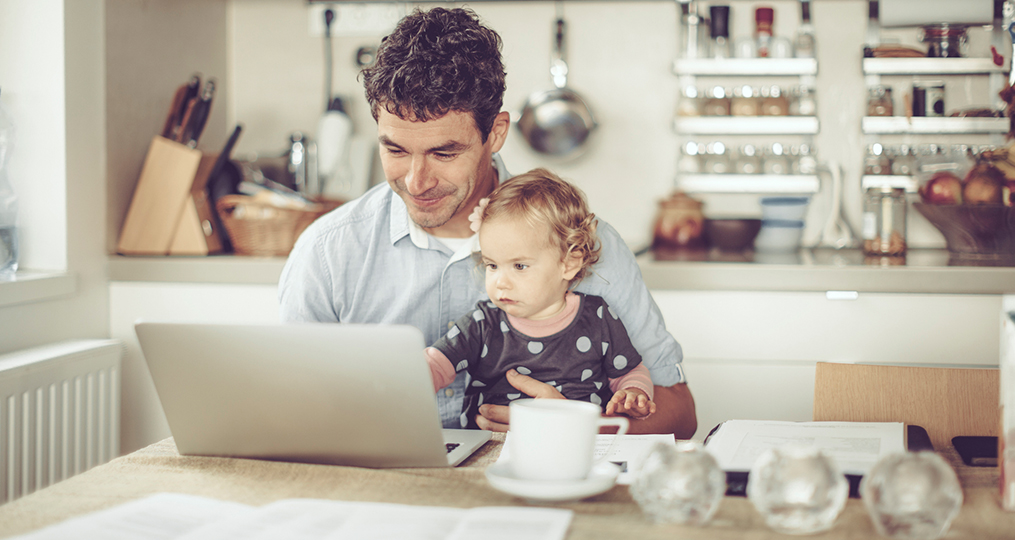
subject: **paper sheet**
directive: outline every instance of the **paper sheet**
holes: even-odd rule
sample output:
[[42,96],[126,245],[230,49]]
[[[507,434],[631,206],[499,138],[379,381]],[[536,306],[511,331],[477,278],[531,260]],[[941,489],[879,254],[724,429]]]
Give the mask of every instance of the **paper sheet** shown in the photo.
[[492,540],[563,540],[573,516],[572,510],[514,507],[483,507],[468,509],[307,499],[286,499],[259,507],[182,494],[161,493],[105,510],[75,518],[17,538],[21,540],[172,540],[321,540],[422,539],[429,540],[461,540],[477,538]]
[[722,423],[719,428],[708,440],[706,447],[716,458],[721,468],[727,471],[749,471],[756,460],[765,450],[792,443],[816,446],[832,457],[844,474],[865,475],[880,458],[890,453],[905,451],[904,427],[902,423],[818,422],[800,422],[732,420]]
[[[599,459],[606,455],[606,459],[621,466],[621,471],[616,483],[623,485],[630,485],[634,479],[634,475],[647,454],[656,443],[672,445],[676,444],[672,435],[658,434],[647,434],[645,435],[597,435],[594,451],[594,459]],[[511,433],[507,432],[498,462],[509,459],[509,441]],[[615,440],[616,444],[611,449],[610,446]]]

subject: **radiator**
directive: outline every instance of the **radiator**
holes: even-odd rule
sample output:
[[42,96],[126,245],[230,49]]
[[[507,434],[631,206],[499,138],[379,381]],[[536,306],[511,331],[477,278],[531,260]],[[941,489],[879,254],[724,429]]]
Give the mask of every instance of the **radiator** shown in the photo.
[[117,340],[76,340],[0,355],[0,505],[113,459],[119,451],[120,387],[120,366],[124,346]]

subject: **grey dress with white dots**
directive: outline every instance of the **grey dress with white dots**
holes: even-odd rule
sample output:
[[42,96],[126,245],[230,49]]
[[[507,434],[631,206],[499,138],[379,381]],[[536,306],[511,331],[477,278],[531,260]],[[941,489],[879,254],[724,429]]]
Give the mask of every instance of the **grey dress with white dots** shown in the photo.
[[576,316],[565,329],[546,337],[536,338],[524,334],[510,325],[506,314],[489,301],[478,302],[475,310],[461,317],[451,329],[433,345],[451,361],[457,372],[468,371],[466,396],[461,419],[462,427],[476,428],[474,417],[479,406],[485,403],[507,405],[513,400],[524,396],[506,381],[506,371],[513,369],[557,388],[566,398],[587,401],[605,407],[613,393],[609,386],[609,379],[624,376],[642,361],[632,344],[624,325],[601,297],[577,293],[580,301]]

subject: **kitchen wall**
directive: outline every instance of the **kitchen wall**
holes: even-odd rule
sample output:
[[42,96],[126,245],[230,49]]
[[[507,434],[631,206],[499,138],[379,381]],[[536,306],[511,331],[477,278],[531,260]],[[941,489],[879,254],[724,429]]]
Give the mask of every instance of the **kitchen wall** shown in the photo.
[[[536,166],[548,166],[585,189],[595,211],[612,223],[634,248],[647,244],[656,200],[673,189],[680,138],[671,128],[679,85],[671,70],[678,44],[678,3],[657,1],[597,2],[562,2],[568,26],[569,85],[584,95],[594,109],[601,126],[584,157],[564,164],[534,154],[514,129],[502,153],[512,171],[520,172]],[[323,104],[323,38],[309,35],[307,6],[302,0],[235,0],[229,3],[229,47],[230,85],[228,123],[243,122],[246,128],[236,150],[266,154],[282,152],[289,133],[298,129],[313,135]],[[860,134],[860,120],[866,108],[866,89],[860,65],[866,27],[866,0],[816,0],[811,13],[817,31],[819,71],[817,86],[821,132],[815,138],[821,160],[842,164],[845,172],[846,213],[858,232],[861,209],[860,177],[864,146],[873,141]],[[548,71],[555,2],[510,2],[465,3],[502,35],[508,79],[505,107],[516,120],[529,93],[552,87]],[[334,92],[346,98],[359,135],[373,138],[375,126],[367,108],[353,59],[357,47],[377,45],[378,36],[339,36],[334,39]],[[770,4],[776,8],[775,33],[791,37],[800,17],[797,1],[759,2],[736,0],[731,3],[733,37],[747,34],[753,27],[753,7]],[[947,92],[948,109],[989,104],[985,77],[949,77]],[[705,196],[707,213],[758,212],[755,196]],[[943,247],[943,238],[922,218],[911,212],[911,247]],[[812,240],[830,211],[827,188],[815,198],[809,215],[808,238]],[[988,136],[898,136],[885,142],[941,142],[986,144]],[[885,39],[917,46],[915,28],[885,30]],[[990,35],[977,28],[971,30],[970,50],[985,57]],[[897,108],[902,106],[901,95],[909,79],[898,77],[885,81],[896,86]],[[801,139],[792,137],[729,138],[745,142]],[[702,83],[731,85],[744,79],[702,79]],[[784,78],[766,80],[788,86],[796,81]],[[418,4],[402,4],[407,10]]]

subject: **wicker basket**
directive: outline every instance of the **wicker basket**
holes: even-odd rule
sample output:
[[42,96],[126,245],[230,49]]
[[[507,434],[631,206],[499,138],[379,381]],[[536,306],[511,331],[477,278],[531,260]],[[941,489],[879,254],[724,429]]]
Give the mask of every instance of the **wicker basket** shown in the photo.
[[221,197],[217,203],[217,209],[221,220],[227,231],[235,253],[239,255],[266,256],[287,256],[301,233],[317,218],[340,205],[343,201],[331,200],[321,200],[302,209],[291,209],[274,206],[249,196],[232,194]]

